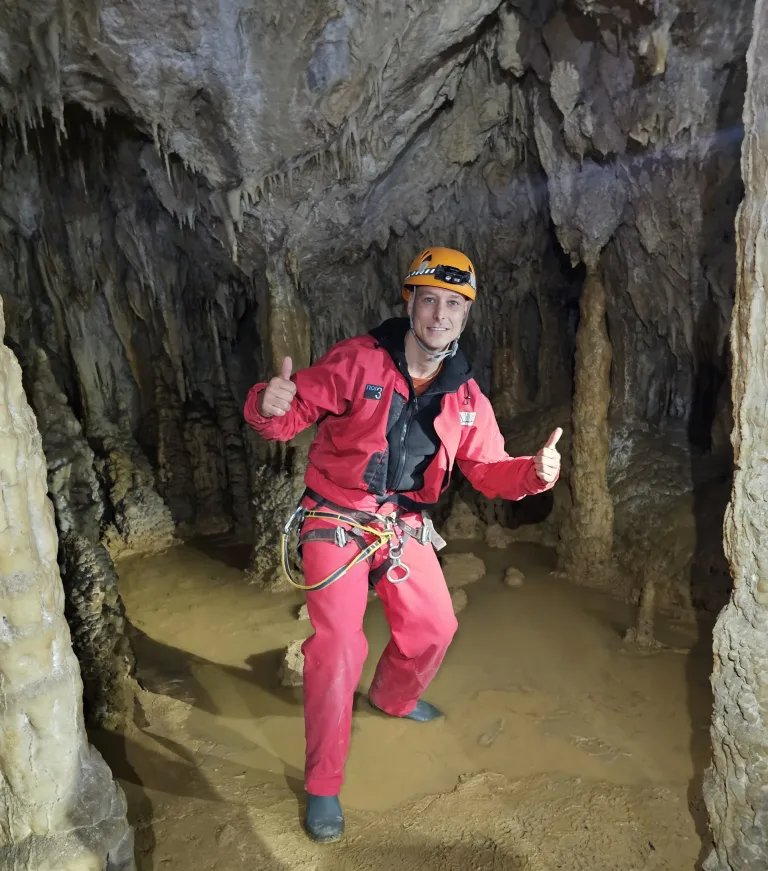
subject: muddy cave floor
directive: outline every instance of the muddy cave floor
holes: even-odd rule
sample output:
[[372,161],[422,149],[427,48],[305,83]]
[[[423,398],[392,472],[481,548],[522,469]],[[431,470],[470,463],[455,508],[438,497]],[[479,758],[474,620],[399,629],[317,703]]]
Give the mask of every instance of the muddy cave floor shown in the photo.
[[[303,742],[301,690],[280,687],[276,674],[285,644],[312,632],[309,622],[296,620],[302,594],[268,594],[244,583],[236,553],[200,545],[182,545],[159,556],[122,561],[119,572],[143,686],[135,725],[127,736],[91,735],[125,789],[136,837],[139,870],[363,871],[367,869],[473,871],[490,869],[638,871],[694,869],[701,853],[704,822],[699,780],[708,760],[710,644],[705,632],[662,621],[657,635],[677,650],[644,656],[627,649],[620,639],[633,617],[632,609],[609,597],[552,579],[553,554],[542,546],[518,544],[499,552],[468,544],[450,549],[479,552],[490,570],[484,579],[467,587],[469,606],[458,616],[461,628],[427,697],[445,710],[447,719],[428,725],[385,718],[357,699],[344,800],[348,835],[336,846],[310,844],[301,830]],[[389,635],[379,601],[373,600],[365,619],[370,652],[360,689],[365,688]],[[511,564],[526,572],[527,585],[510,590],[501,583],[503,569]]]

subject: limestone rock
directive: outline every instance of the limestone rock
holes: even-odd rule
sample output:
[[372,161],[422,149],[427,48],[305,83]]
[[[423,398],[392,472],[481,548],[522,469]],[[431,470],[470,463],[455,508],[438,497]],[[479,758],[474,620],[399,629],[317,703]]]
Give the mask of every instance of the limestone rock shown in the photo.
[[487,527],[485,533],[485,543],[492,548],[505,549],[514,539],[514,534],[513,530],[508,529],[497,523]]
[[133,714],[134,684],[131,677],[135,664],[134,655],[126,635],[125,610],[118,591],[118,578],[111,559],[103,546],[71,532],[63,535],[61,544],[62,564],[73,648],[79,660],[84,687],[84,707],[88,721],[104,728],[118,729],[128,725]]
[[451,594],[451,598],[454,614],[457,615],[467,607],[468,603],[468,597],[467,592],[461,588],[454,590]]
[[742,163],[745,191],[737,222],[738,256],[736,297],[732,335],[733,360],[734,474],[732,497],[725,516],[725,550],[733,572],[734,590],[714,629],[713,716],[711,729],[712,763],[704,778],[704,793],[715,847],[702,866],[708,871],[728,868],[752,871],[768,867],[768,827],[764,824],[768,799],[768,723],[766,699],[768,680],[768,646],[765,639],[768,622],[768,481],[765,472],[765,452],[768,441],[768,347],[765,334],[765,314],[768,303],[768,266],[764,255],[768,221],[768,132],[765,121],[768,110],[768,0],[758,0],[755,8],[754,33],[748,55],[748,82],[744,113],[745,136]]
[[608,414],[610,403],[610,378],[612,351],[605,320],[606,291],[595,260],[587,263],[587,277],[581,301],[576,355],[572,448],[574,460],[570,470],[570,488],[573,495],[573,506],[562,532],[560,555],[564,570],[576,578],[587,575],[598,583],[613,576],[614,509],[608,487],[607,475],[610,441]]
[[278,673],[278,678],[283,686],[294,687],[299,687],[303,685],[303,677],[304,657],[301,648],[304,640],[295,640],[289,644],[284,653],[283,658]]
[[125,612],[117,587],[117,577],[111,557],[102,543],[105,496],[95,469],[95,456],[65,395],[58,385],[47,353],[38,349],[35,359],[31,398],[41,432],[48,470],[48,486],[60,535],[60,558],[68,606],[66,612],[74,649],[79,661],[84,685],[84,713],[89,724],[111,729],[124,727],[133,714],[133,683],[130,678],[134,663],[133,654],[125,634]]
[[104,869],[108,871],[133,871],[133,834],[126,819],[126,801],[100,754],[88,744],[83,721],[81,679],[64,616],[64,597],[57,561],[57,543],[52,503],[47,499],[47,475],[40,434],[22,387],[21,371],[14,356],[2,340],[5,333],[3,302],[0,298],[0,446],[0,599],[3,603],[3,618],[0,622],[0,679],[3,689],[0,730],[4,736],[0,796],[0,819],[5,820],[0,845],[0,868],[29,870],[63,868]]
[[306,603],[305,603],[300,606],[298,611],[297,618],[300,621],[307,620],[311,619],[309,617],[308,607]]
[[482,559],[473,554],[464,553],[460,554],[448,554],[442,558],[442,567],[449,590],[453,590],[475,582],[481,579],[486,574],[486,566]]
[[517,10],[510,8],[503,8],[500,14],[500,29],[496,50],[499,63],[502,68],[510,71],[516,76],[522,76],[526,68],[526,60],[530,50],[530,45],[534,38],[534,31],[526,20]]
[[509,567],[505,572],[503,581],[506,586],[511,587],[518,587],[524,585],[525,581],[525,576],[522,571],[514,567]]
[[481,540],[483,535],[483,524],[467,503],[461,497],[456,496],[453,501],[451,512],[445,524],[444,537],[450,541],[454,539],[473,540]]

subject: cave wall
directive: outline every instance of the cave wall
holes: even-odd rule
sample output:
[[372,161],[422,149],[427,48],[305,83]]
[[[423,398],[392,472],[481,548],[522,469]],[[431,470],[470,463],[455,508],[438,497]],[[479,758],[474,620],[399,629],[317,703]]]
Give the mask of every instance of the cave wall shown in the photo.
[[0,867],[9,871],[134,871],[133,833],[127,822],[126,799],[99,753],[88,744],[83,721],[83,686],[65,618],[65,598],[57,562],[57,542],[52,505],[47,497],[46,462],[39,433],[24,390],[18,361],[4,342],[5,324],[3,302],[0,298],[0,537],[0,685],[3,689],[0,710]]
[[749,80],[744,110],[745,140],[742,162],[745,191],[736,226],[738,246],[738,280],[731,339],[733,366],[734,449],[736,470],[725,522],[725,547],[734,578],[734,594],[719,616],[713,633],[714,647],[712,742],[712,763],[704,779],[704,792],[715,846],[702,864],[705,871],[757,871],[768,866],[768,646],[768,514],[766,507],[765,451],[768,438],[768,351],[766,340],[768,269],[765,256],[768,221],[768,2],[758,0],[755,11],[754,33],[748,56]]
[[477,262],[481,291],[464,341],[515,449],[531,452],[539,419],[558,426],[569,412],[579,299],[587,251],[599,256],[612,349],[608,474],[620,548],[637,548],[635,530],[655,487],[645,481],[654,456],[686,443],[662,490],[672,500],[693,494],[700,476],[687,444],[728,454],[727,334],[733,295],[733,217],[741,195],[738,159],[745,62],[753,2],[563,2],[337,2],[188,4],[155,3],[151,9],[109,1],[86,5],[30,0],[0,12],[0,110],[5,118],[0,186],[0,285],[8,308],[9,339],[19,354],[32,397],[36,354],[45,352],[55,381],[94,456],[83,485],[102,506],[96,534],[112,555],[164,546],[175,534],[232,534],[258,542],[252,576],[272,575],[273,517],[285,514],[301,480],[302,446],[279,449],[260,443],[241,425],[240,404],[249,383],[272,374],[291,318],[310,328],[297,351],[315,357],[335,342],[401,310],[398,281],[416,250],[435,241],[464,248]]

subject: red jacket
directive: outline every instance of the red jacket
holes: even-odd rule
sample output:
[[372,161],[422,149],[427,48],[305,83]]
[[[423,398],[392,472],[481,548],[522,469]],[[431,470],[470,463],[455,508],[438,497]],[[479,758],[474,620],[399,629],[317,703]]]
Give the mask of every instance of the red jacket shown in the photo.
[[[394,393],[400,394],[406,402],[412,393],[406,369],[374,333],[339,342],[313,365],[292,375],[297,390],[291,410],[284,416],[264,417],[259,413],[259,397],[267,384],[257,383],[248,394],[244,410],[245,419],[264,439],[286,441],[317,421],[317,433],[310,447],[305,485],[332,502],[345,507],[373,511],[386,500],[386,491],[371,486],[371,471],[388,454],[387,424]],[[450,363],[454,373],[465,365],[465,375],[454,379],[442,396],[434,427],[441,444],[424,472],[422,488],[402,495],[425,506],[434,504],[447,487],[455,462],[475,488],[490,498],[517,500],[552,488],[537,477],[532,457],[509,457],[504,448],[504,442],[490,403],[480,390],[461,351]]]

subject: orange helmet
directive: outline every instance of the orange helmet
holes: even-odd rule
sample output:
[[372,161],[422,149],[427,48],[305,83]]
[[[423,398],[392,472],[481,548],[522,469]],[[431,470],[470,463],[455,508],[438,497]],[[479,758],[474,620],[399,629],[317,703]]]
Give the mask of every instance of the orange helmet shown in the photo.
[[405,300],[410,300],[414,286],[431,286],[455,291],[472,301],[476,299],[476,274],[472,263],[467,256],[456,250],[443,247],[433,247],[423,251],[413,261],[403,283],[402,293]]

